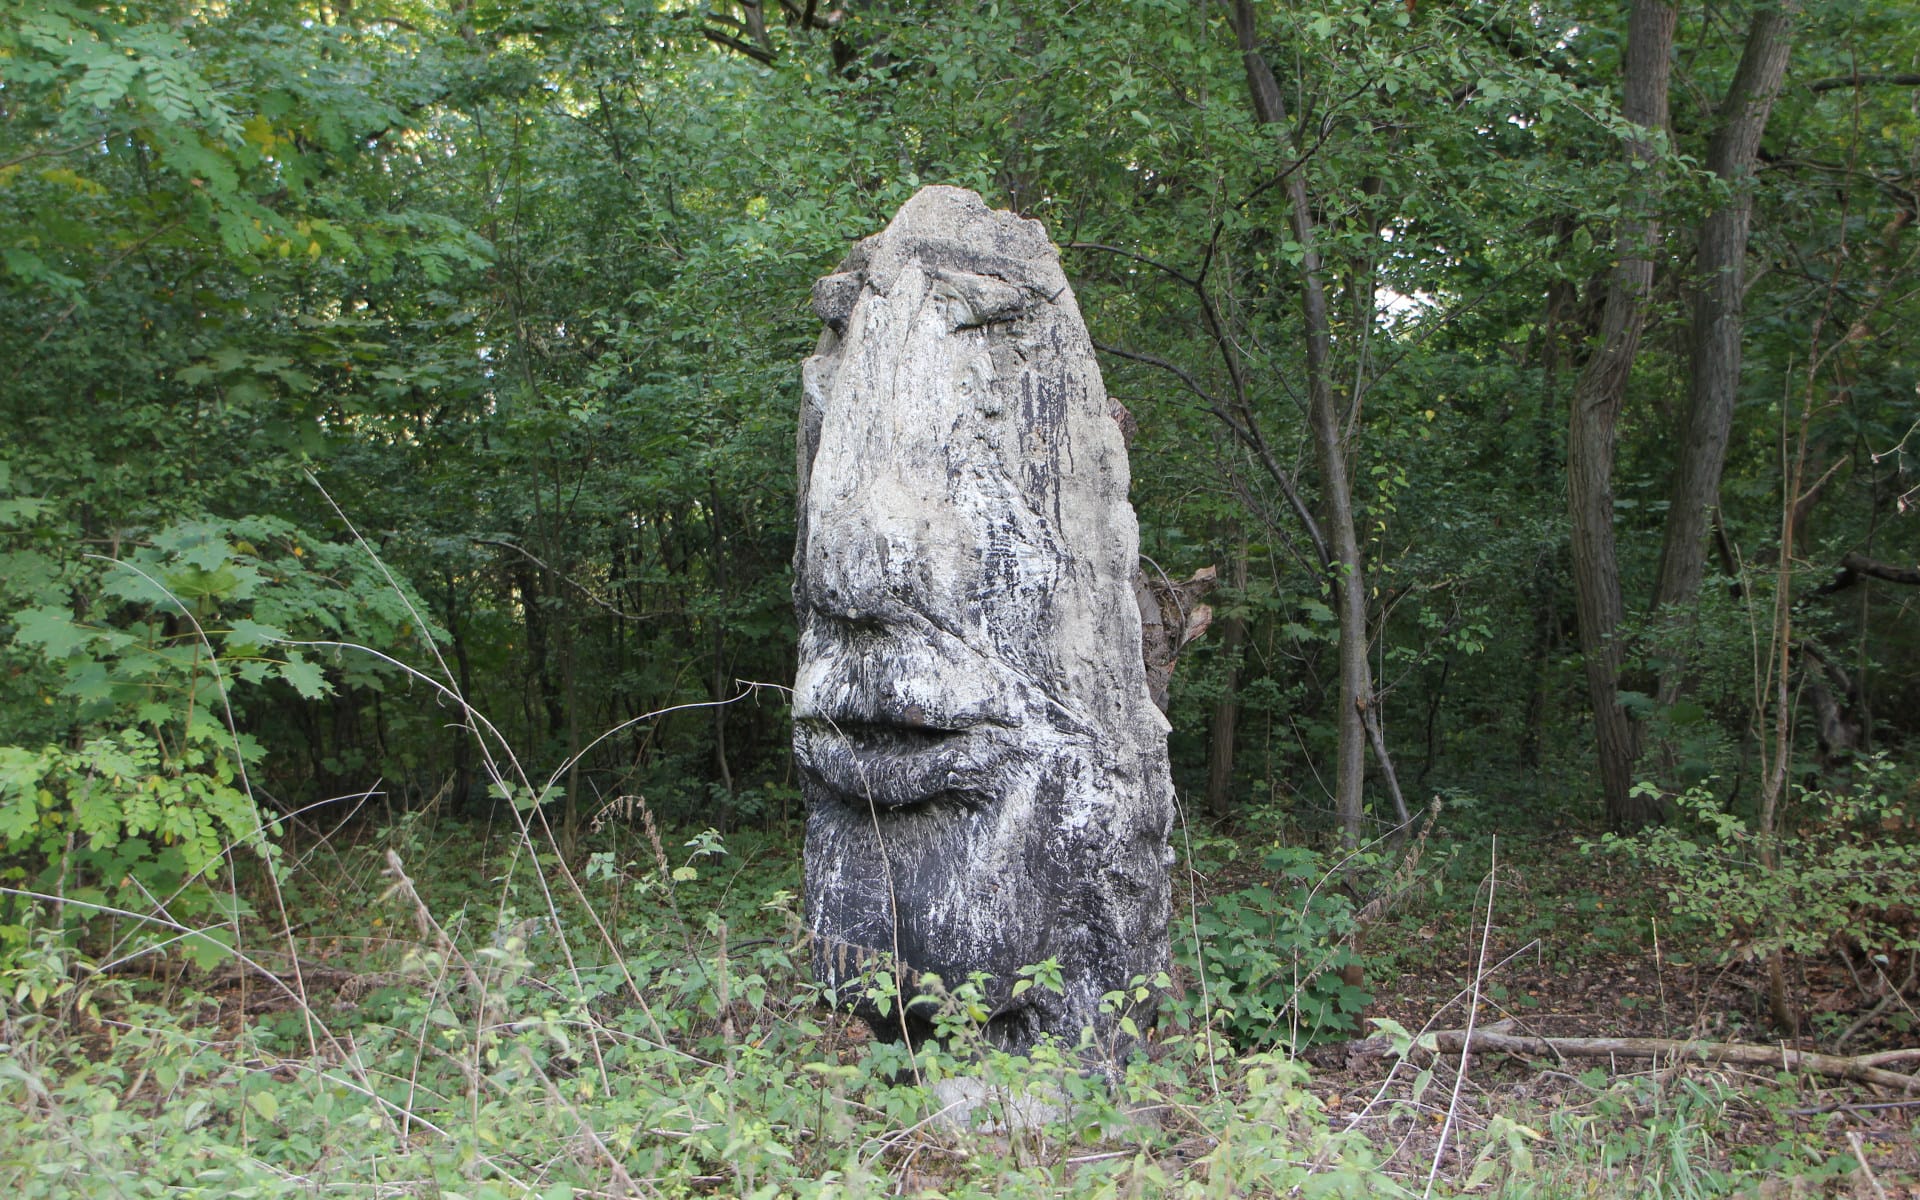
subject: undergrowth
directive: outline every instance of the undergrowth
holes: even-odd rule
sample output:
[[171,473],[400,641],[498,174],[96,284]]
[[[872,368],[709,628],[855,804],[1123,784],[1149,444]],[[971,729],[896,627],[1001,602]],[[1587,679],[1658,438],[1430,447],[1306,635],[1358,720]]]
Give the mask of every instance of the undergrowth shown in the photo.
[[[1417,1038],[1394,1026],[1393,1068],[1362,1110],[1335,1115],[1292,1051],[1347,1035],[1368,997],[1348,978],[1369,870],[1387,893],[1410,883],[1404,859],[1273,850],[1219,894],[1201,885],[1203,859],[1222,843],[1183,836],[1179,978],[1144,979],[1106,999],[1127,1020],[1151,994],[1166,993],[1159,1023],[1125,1064],[1094,1071],[1103,1047],[1048,1045],[1018,1060],[985,1045],[980,980],[921,981],[943,1042],[915,1048],[875,1039],[813,984],[798,900],[800,865],[791,830],[665,832],[638,795],[604,804],[576,842],[548,826],[567,763],[541,783],[479,714],[460,706],[501,802],[485,824],[426,808],[379,827],[359,818],[322,829],[309,814],[280,814],[277,837],[231,813],[224,847],[159,891],[133,873],[72,889],[61,854],[92,851],[63,833],[45,771],[13,776],[53,857],[28,886],[2,888],[9,916],[0,967],[0,1185],[17,1197],[370,1195],[511,1198],[579,1196],[1406,1196],[1503,1188],[1517,1195],[1627,1194],[1684,1169],[1691,1194],[1728,1194],[1780,1164],[1732,1165],[1695,1143],[1723,1109],[1700,1097],[1635,1126],[1597,1100],[1593,1119],[1465,1116],[1459,1083],[1411,1061]],[[67,784],[138,792],[138,761],[117,772],[68,772]],[[222,696],[232,680],[207,642],[187,669]],[[899,994],[898,965],[877,962],[865,987],[876,1005]],[[1056,964],[1032,964],[1019,986],[1059,987]],[[431,675],[369,653],[460,705]]]
[[1491,1190],[1518,1196],[1730,1195],[1776,1174],[1840,1178],[1851,1164],[1782,1145],[1731,1159],[1717,1140],[1751,1098],[1707,1082],[1586,1072],[1584,1104],[1464,1121],[1436,1171],[1397,1149],[1453,1120],[1447,1065],[1398,1066],[1361,1114],[1331,1113],[1298,1059],[1232,1041],[1233,1005],[1209,1013],[1197,985],[1175,998],[1150,1046],[1113,1079],[1088,1073],[1068,1046],[1013,1060],[978,1043],[977,987],[941,990],[943,1049],[883,1043],[823,1003],[807,971],[794,840],[781,832],[664,834],[637,801],[604,819],[571,864],[541,848],[537,809],[519,834],[489,843],[468,823],[418,813],[389,828],[288,843],[289,860],[305,864],[279,885],[260,867],[239,873],[232,910],[298,913],[291,930],[253,918],[228,928],[234,953],[210,970],[165,946],[101,972],[99,948],[62,935],[43,909],[31,950],[5,969],[0,1064],[0,1181],[21,1197],[364,1194],[463,1197],[652,1196],[1397,1196]]
[[[775,835],[661,837],[643,809],[624,847],[606,830],[577,875],[531,840],[488,859],[473,855],[470,831],[418,817],[350,847],[310,847],[308,871],[285,881],[286,910],[307,915],[291,933],[242,926],[234,959],[209,971],[159,949],[111,973],[49,923],[5,973],[0,1176],[22,1197],[189,1194],[273,1196],[337,1189],[452,1196],[660,1195],[853,1196],[931,1189],[945,1195],[1277,1194],[1305,1184],[1327,1194],[1399,1194],[1359,1135],[1333,1131],[1298,1064],[1273,1054],[1238,1052],[1190,1005],[1113,1081],[1085,1071],[1072,1047],[1047,1048],[1026,1061],[984,1051],[964,983],[946,994],[946,1049],[885,1044],[823,1005],[808,978],[793,893],[798,871],[788,841]],[[941,1114],[943,1079],[973,1080],[971,1115]],[[270,876],[246,873],[238,891],[271,889]]]

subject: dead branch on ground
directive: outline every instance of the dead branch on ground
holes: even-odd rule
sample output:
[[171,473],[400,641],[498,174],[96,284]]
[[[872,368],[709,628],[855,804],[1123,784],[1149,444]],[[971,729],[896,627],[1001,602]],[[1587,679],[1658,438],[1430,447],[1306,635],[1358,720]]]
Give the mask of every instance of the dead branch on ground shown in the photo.
[[[1854,1056],[1839,1056],[1775,1046],[1643,1037],[1546,1037],[1518,1035],[1485,1029],[1472,1031],[1450,1030],[1424,1034],[1414,1042],[1413,1052],[1458,1054],[1467,1049],[1476,1054],[1501,1053],[1537,1058],[1629,1058],[1777,1067],[1832,1078],[1844,1078],[1908,1092],[1920,1092],[1920,1077],[1887,1070],[1884,1064],[1920,1059],[1920,1048]],[[1384,1034],[1347,1043],[1348,1059],[1382,1057],[1393,1053],[1394,1039]]]

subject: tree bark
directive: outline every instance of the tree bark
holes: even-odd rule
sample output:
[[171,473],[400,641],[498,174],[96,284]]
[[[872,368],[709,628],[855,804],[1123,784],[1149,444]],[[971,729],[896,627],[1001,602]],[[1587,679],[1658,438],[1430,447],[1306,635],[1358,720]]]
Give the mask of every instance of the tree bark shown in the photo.
[[1634,0],[1631,10],[1624,82],[1624,116],[1640,131],[1628,137],[1627,153],[1640,167],[1640,185],[1617,229],[1618,261],[1611,275],[1601,322],[1600,339],[1573,389],[1568,442],[1568,483],[1573,576],[1589,696],[1594,713],[1600,771],[1608,818],[1618,828],[1636,828],[1658,817],[1657,803],[1631,791],[1639,748],[1639,729],[1619,700],[1619,678],[1624,656],[1620,636],[1624,613],[1614,536],[1611,482],[1618,419],[1643,327],[1659,235],[1658,220],[1650,213],[1656,141],[1667,122],[1671,50],[1676,10],[1659,0]]
[[[1235,762],[1235,745],[1238,709],[1238,657],[1247,640],[1247,624],[1245,616],[1229,615],[1223,623],[1221,642],[1223,655],[1229,664],[1221,695],[1215,705],[1210,733],[1206,802],[1208,811],[1216,820],[1230,816]],[[1231,575],[1235,604],[1242,604],[1248,580],[1248,547],[1243,542],[1235,555]]]
[[1880,562],[1858,552],[1850,552],[1842,558],[1843,569],[1849,572],[1905,585],[1920,585],[1920,568],[1897,566]]
[[711,664],[709,681],[710,687],[714,765],[723,789],[719,810],[715,815],[717,825],[723,833],[729,830],[736,785],[729,761],[727,720],[730,686],[728,678],[723,610],[718,607],[729,595],[725,541],[721,526],[721,505],[716,479],[710,478],[707,519],[712,568],[715,582],[716,610],[709,615]]
[[[1740,64],[1724,101],[1708,151],[1707,166],[1728,188],[1727,200],[1702,220],[1697,239],[1698,279],[1693,302],[1691,334],[1690,407],[1687,429],[1675,475],[1653,607],[1691,605],[1696,599],[1704,571],[1708,533],[1726,455],[1741,370],[1743,319],[1744,268],[1754,200],[1752,186],[1758,151],[1772,105],[1781,88],[1793,38],[1798,4],[1792,0],[1760,9],[1753,17]],[[1677,672],[1662,683],[1663,700],[1679,686]]]
[[[461,601],[454,571],[450,568],[444,571],[446,594],[446,624],[451,640],[456,665],[458,697],[461,704],[470,706],[476,702],[467,636],[462,615]],[[451,727],[453,738],[452,811],[459,812],[468,804],[473,788],[472,752],[474,737],[472,716],[463,709]]]
[[[1366,593],[1362,558],[1355,527],[1344,439],[1332,387],[1330,324],[1315,226],[1303,171],[1292,170],[1285,183],[1293,239],[1302,247],[1301,276],[1306,339],[1309,418],[1322,485],[1324,517],[1331,558],[1328,581],[1334,592],[1339,623],[1340,694],[1337,717],[1339,735],[1334,807],[1346,842],[1358,843],[1363,833],[1363,794],[1366,742],[1365,709],[1373,700],[1367,650]],[[1287,113],[1279,85],[1259,48],[1251,0],[1235,0],[1231,14],[1257,120],[1273,127],[1290,153],[1297,153],[1286,128]]]

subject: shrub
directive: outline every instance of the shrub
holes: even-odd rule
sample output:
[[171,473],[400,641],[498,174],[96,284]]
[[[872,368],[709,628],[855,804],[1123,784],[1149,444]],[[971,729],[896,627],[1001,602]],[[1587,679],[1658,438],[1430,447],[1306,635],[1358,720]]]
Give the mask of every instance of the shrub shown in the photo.
[[1358,960],[1350,939],[1356,928],[1354,908],[1348,897],[1327,887],[1329,875],[1319,854],[1302,846],[1270,849],[1262,861],[1273,880],[1215,897],[1199,912],[1200,963],[1206,972],[1214,1006],[1226,1014],[1226,1029],[1239,1045],[1262,1046],[1284,1041],[1296,1045],[1351,1036],[1355,1017],[1372,1000],[1369,993],[1344,981],[1341,971]]
[[1808,958],[1838,953],[1885,968],[1896,957],[1920,954],[1920,841],[1916,841],[1916,790],[1913,776],[1883,756],[1859,762],[1851,785],[1844,790],[1800,789],[1785,816],[1782,835],[1767,840],[1713,792],[1709,782],[1685,790],[1674,801],[1674,821],[1631,838],[1608,835],[1598,846],[1664,872],[1667,896],[1676,913],[1707,928],[1731,960],[1765,958],[1777,953]]
[[[241,846],[268,857],[273,825],[258,812],[248,777],[265,750],[245,729],[249,703],[280,695],[309,702],[333,691],[335,677],[376,688],[397,672],[372,656],[333,676],[297,641],[357,638],[376,648],[394,648],[435,634],[418,626],[417,606],[383,576],[361,548],[319,540],[282,520],[196,518],[123,543],[117,559],[79,553],[59,524],[15,530],[0,593],[0,837],[0,885],[60,897],[68,920],[108,903],[147,912],[157,903],[177,921],[205,913],[214,902],[203,882],[217,874],[225,853]],[[30,898],[16,895],[0,906],[0,966],[26,943]]]

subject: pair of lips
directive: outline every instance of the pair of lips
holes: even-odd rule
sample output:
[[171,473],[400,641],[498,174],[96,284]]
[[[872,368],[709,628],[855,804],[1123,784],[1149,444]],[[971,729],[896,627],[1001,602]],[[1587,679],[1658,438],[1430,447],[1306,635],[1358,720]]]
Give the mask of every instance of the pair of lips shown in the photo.
[[794,742],[796,764],[804,777],[848,803],[889,809],[924,803],[945,796],[976,807],[989,801],[1000,791],[999,780],[1012,751],[1003,723],[980,721],[953,728],[937,727],[905,719],[809,716],[796,719]]

